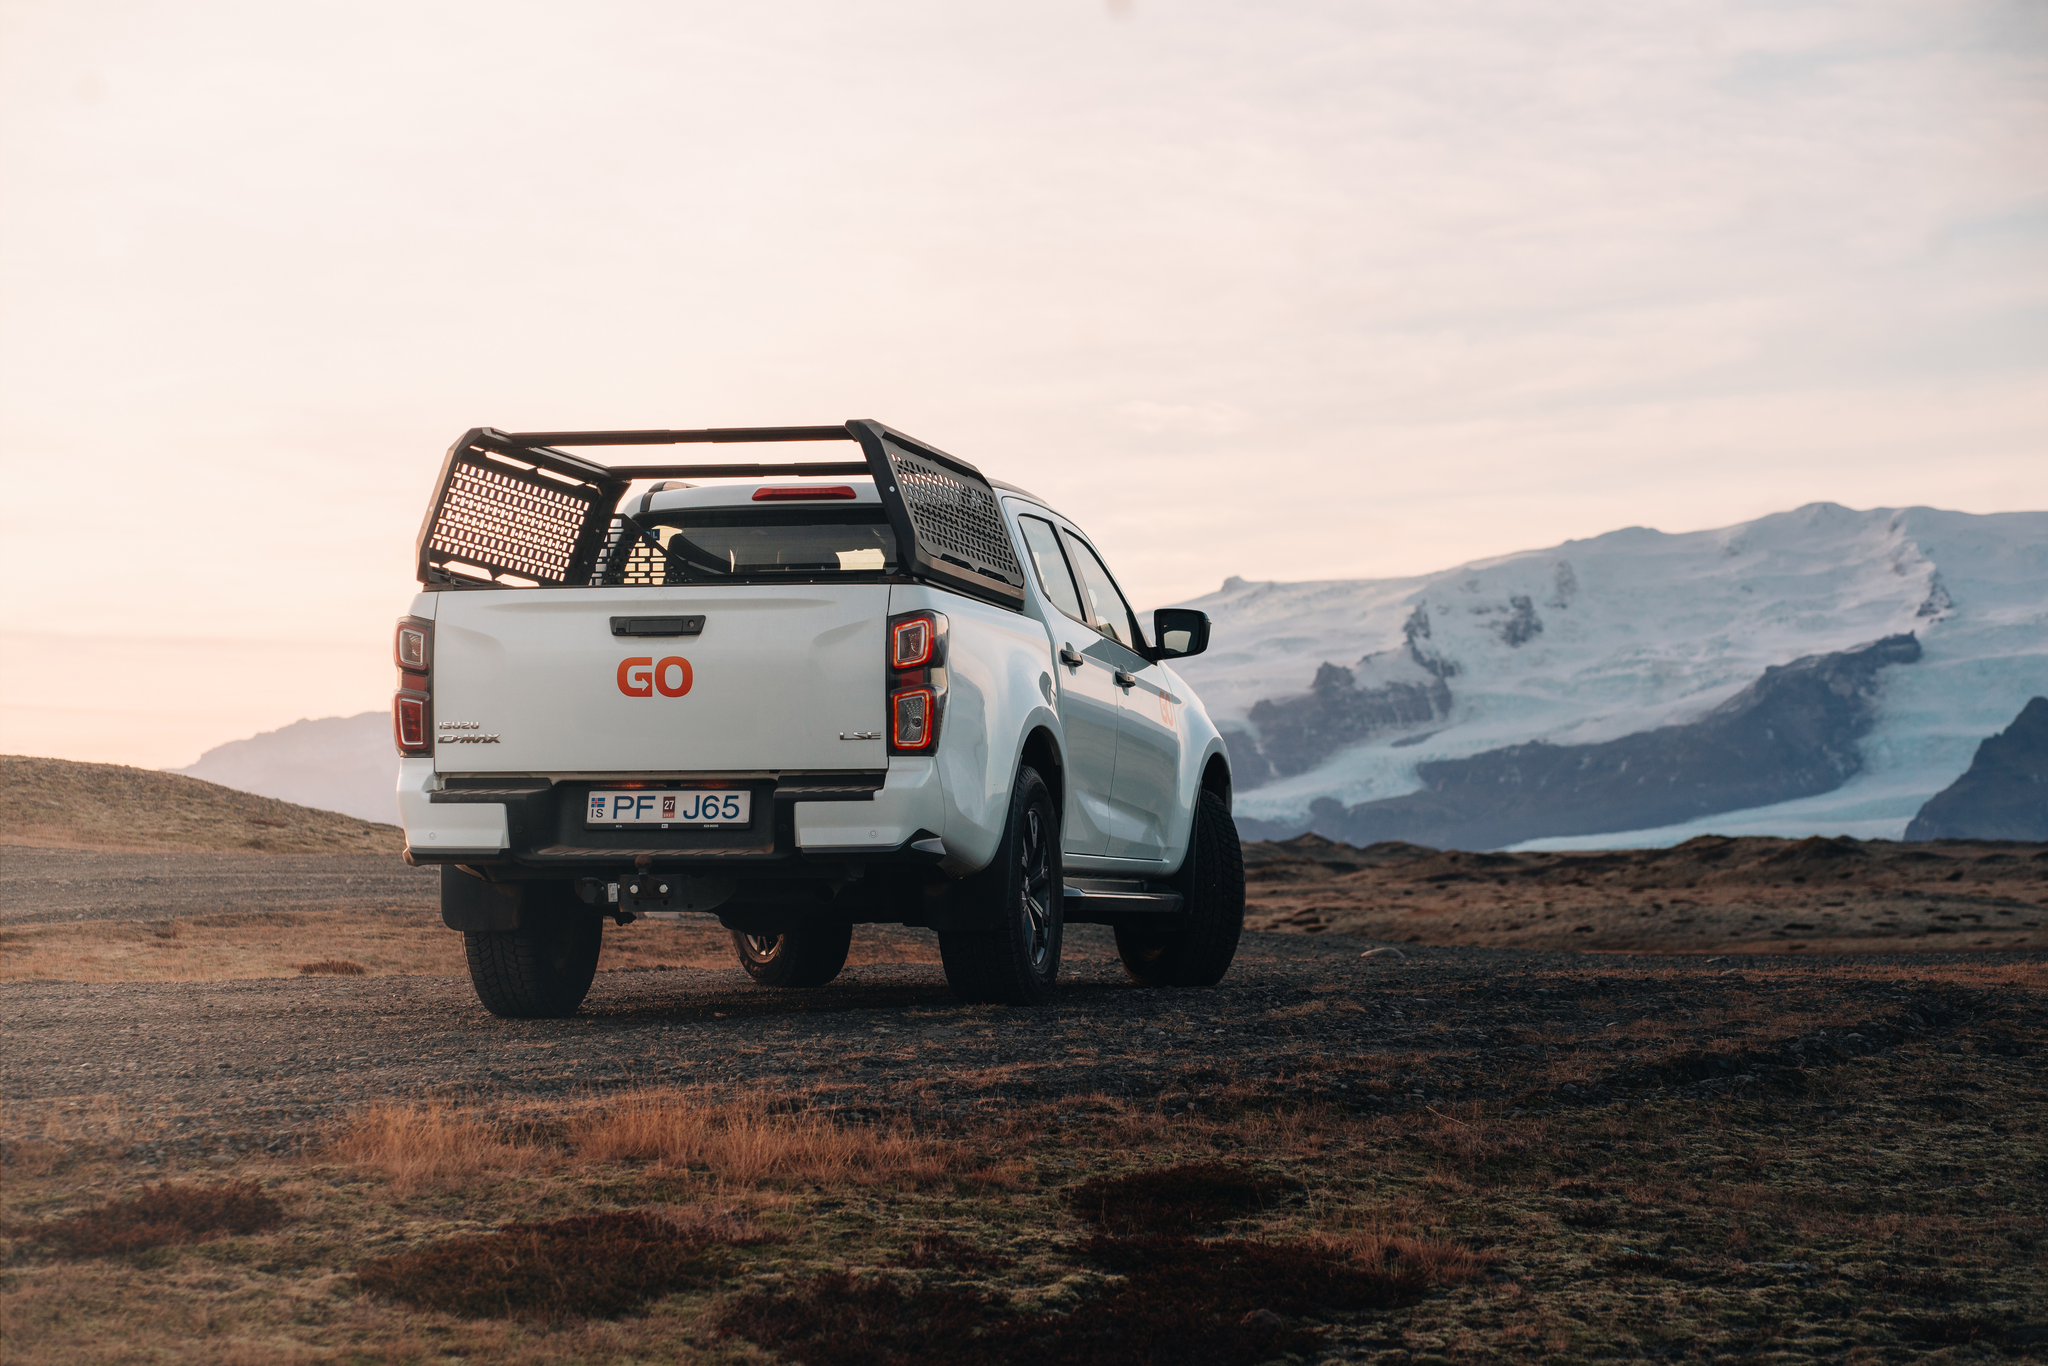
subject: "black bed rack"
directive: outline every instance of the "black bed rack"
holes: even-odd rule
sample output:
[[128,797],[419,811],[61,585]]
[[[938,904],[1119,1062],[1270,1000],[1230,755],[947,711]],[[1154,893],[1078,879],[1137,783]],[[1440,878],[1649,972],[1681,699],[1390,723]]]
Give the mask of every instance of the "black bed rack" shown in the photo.
[[[506,432],[488,428],[471,429],[449,449],[416,544],[419,582],[432,586],[563,587],[600,584],[604,556],[619,541],[619,501],[637,480],[871,476],[896,538],[905,573],[1014,608],[1023,604],[1022,573],[992,488],[974,465],[876,421],[856,418],[841,425],[677,430]],[[863,451],[860,461],[609,466],[560,448],[819,441],[854,441]]]

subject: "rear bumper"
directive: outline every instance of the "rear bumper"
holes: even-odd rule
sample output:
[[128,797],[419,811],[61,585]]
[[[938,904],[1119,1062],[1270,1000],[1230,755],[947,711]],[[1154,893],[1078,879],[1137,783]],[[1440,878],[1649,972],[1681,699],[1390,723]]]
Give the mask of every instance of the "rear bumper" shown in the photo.
[[581,826],[582,784],[510,778],[492,787],[444,788],[433,772],[433,759],[402,759],[397,792],[410,863],[485,866],[516,876],[584,876],[633,868],[643,855],[653,867],[686,871],[819,876],[850,862],[911,862],[929,866],[945,856],[934,832],[943,828],[944,803],[935,765],[929,758],[895,759],[885,774],[790,775],[744,781],[755,796],[755,819],[749,827],[717,830],[595,830]]
[[510,845],[507,808],[504,803],[434,804],[432,791],[437,785],[432,757],[412,758],[401,758],[397,789],[400,816],[407,838],[406,861],[415,864],[492,860],[505,854]]

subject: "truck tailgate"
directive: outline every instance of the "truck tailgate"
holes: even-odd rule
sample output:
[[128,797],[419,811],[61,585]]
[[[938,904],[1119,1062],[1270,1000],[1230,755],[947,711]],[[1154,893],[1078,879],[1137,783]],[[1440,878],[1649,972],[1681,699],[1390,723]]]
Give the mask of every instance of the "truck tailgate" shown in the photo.
[[[443,773],[592,774],[863,770],[885,769],[884,639],[890,589],[884,583],[849,584],[456,591],[442,593],[435,619],[433,690],[436,770]],[[650,636],[614,635],[613,618],[703,617],[698,635]],[[859,732],[876,739],[841,739]]]

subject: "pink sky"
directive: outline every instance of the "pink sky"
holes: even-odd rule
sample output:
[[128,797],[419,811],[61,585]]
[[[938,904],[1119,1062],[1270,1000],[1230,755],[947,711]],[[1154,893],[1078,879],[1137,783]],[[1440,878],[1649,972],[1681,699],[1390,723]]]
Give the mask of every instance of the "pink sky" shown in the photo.
[[463,429],[891,421],[1052,498],[1093,531],[1137,600],[1157,605],[1213,588],[1225,575],[1285,579],[1405,574],[1633,524],[1692,530],[1819,500],[1996,511],[2048,506],[2048,22],[2027,3],[1593,4],[880,3],[284,6],[226,1],[8,0],[0,15],[0,453],[7,597],[0,604],[0,750],[168,766],[261,728],[386,705],[388,628],[410,595],[410,546],[440,451]]

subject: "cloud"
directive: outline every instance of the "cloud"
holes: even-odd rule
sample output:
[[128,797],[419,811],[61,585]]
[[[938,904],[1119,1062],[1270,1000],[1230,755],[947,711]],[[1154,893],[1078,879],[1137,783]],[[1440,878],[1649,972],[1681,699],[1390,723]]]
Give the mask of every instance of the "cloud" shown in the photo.
[[[781,6],[365,1],[340,25],[310,10],[233,0],[137,10],[116,0],[19,0],[0,48],[0,413],[10,494],[0,555],[14,585],[0,629],[246,630],[308,611],[366,640],[405,604],[411,537],[439,451],[464,427],[683,426],[885,418],[1056,499],[1091,527],[1138,598],[1170,602],[1237,572],[1261,578],[1410,573],[1630,523],[1709,526],[1811,501],[2048,506],[2040,378],[2048,363],[2048,47],[2038,5],[1874,0],[1666,5],[1175,1],[1110,21],[1101,7],[796,0]],[[36,510],[91,504],[93,555],[72,523]]]
[[1171,404],[1140,400],[1119,404],[1115,410],[1118,421],[1124,428],[1147,436],[1176,435],[1215,437],[1245,431],[1252,421],[1252,414],[1241,408],[1220,402]]

